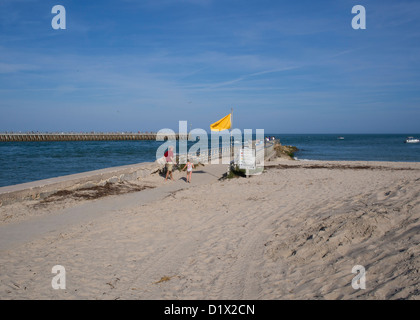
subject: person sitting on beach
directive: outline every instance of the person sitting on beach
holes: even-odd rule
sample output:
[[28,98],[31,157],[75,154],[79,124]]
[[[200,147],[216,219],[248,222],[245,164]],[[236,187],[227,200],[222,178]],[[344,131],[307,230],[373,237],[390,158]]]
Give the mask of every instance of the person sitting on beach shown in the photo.
[[167,181],[169,174],[171,179],[173,182],[174,180],[172,175],[173,167],[173,146],[170,146],[168,151],[165,153],[166,165],[166,174],[165,181]]
[[187,169],[187,182],[189,183],[191,182],[192,170],[194,168],[194,164],[188,160],[187,161],[187,162],[182,170],[185,171],[183,170]]

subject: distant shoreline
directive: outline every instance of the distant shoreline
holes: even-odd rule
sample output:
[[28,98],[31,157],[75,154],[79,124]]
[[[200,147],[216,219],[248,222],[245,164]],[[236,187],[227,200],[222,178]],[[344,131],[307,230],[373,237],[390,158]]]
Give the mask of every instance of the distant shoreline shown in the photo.
[[[25,143],[17,142],[6,142],[0,143],[0,162],[2,166],[0,174],[0,186],[9,186],[27,182],[102,169],[155,161],[157,148],[164,142],[152,140],[137,140],[101,141],[29,142]],[[370,161],[393,162],[420,162],[420,144],[404,144],[405,136],[401,134],[397,135],[340,135],[346,139],[338,140],[339,135],[330,134],[326,135],[319,134],[310,136],[305,134],[279,135],[267,134],[265,136],[273,136],[284,145],[294,145],[300,150],[293,152],[293,158],[299,161]],[[190,141],[187,146],[193,145],[196,141]]]
[[[81,188],[102,186],[108,183],[113,183],[134,182],[162,170],[164,165],[156,161],[154,162],[143,162],[135,164],[112,167],[43,179],[17,184],[0,187],[0,207],[12,203],[27,200],[43,199],[59,191],[68,190],[76,190]],[[273,168],[284,169],[294,169],[298,168],[313,169],[338,169],[343,170],[347,169],[356,170],[362,169],[377,170],[386,170],[388,164],[396,165],[401,164],[401,168],[394,168],[391,170],[415,170],[406,167],[420,162],[376,161],[346,161],[302,160],[293,158],[290,152],[295,152],[297,148],[292,146],[278,146],[274,162],[272,161],[265,161],[265,169],[269,170]],[[282,161],[276,166],[272,165],[278,160]],[[323,164],[337,163],[335,166],[327,165]],[[312,163],[321,163],[321,165]],[[341,165],[344,163],[348,165]]]

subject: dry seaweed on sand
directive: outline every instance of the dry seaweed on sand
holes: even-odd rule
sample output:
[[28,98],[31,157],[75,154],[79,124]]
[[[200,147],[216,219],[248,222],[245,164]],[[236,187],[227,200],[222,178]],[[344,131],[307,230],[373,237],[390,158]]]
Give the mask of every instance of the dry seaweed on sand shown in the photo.
[[52,202],[62,201],[69,198],[77,200],[92,200],[104,197],[111,195],[117,195],[126,193],[137,192],[147,189],[154,188],[154,186],[144,185],[140,185],[129,183],[111,183],[107,182],[104,186],[98,186],[82,188],[74,190],[61,190],[54,193],[41,200],[39,204],[44,204]]

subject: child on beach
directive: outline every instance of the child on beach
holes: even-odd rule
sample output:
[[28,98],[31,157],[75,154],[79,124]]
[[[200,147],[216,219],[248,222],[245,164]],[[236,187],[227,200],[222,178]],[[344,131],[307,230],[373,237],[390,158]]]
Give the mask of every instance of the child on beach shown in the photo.
[[191,182],[192,170],[194,168],[194,164],[188,160],[187,161],[187,162],[182,170],[185,171],[183,170],[187,169],[187,182],[189,183]]

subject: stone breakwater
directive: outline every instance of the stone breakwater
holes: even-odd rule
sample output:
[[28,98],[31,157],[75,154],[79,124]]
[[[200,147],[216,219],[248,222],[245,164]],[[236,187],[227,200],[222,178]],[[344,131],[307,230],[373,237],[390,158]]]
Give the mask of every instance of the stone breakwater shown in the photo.
[[284,146],[279,143],[276,143],[274,146],[274,150],[276,154],[276,157],[281,158],[289,159],[294,160],[294,153],[298,151],[298,148],[294,146]]
[[[165,136],[160,134],[154,133],[6,133],[0,133],[0,142],[12,142],[35,141],[113,141],[136,140],[155,140],[160,138],[165,139]],[[182,135],[177,134],[175,139],[183,139]]]

